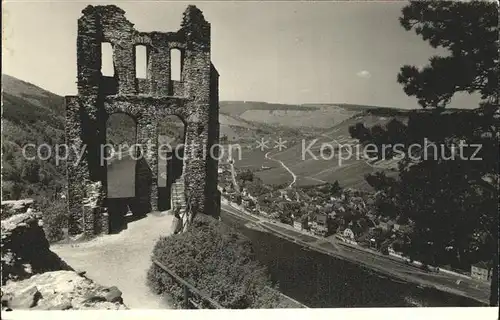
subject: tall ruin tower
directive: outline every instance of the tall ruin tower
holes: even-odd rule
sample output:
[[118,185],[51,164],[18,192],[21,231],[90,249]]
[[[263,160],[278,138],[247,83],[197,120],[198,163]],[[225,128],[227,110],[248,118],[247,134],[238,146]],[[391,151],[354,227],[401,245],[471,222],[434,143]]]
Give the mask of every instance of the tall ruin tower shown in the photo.
[[[102,223],[110,213],[106,213],[107,201],[106,163],[103,159],[103,147],[106,143],[106,121],[112,113],[126,113],[136,121],[138,149],[142,157],[139,161],[148,168],[149,176],[146,183],[136,188],[136,198],[147,203],[149,211],[158,211],[158,124],[167,116],[175,115],[183,121],[185,128],[184,164],[182,178],[185,199],[191,212],[218,216],[220,198],[217,188],[217,159],[209,154],[218,154],[215,148],[219,138],[218,74],[211,62],[210,25],[196,6],[188,6],[183,15],[181,27],[177,32],[140,32],[134,29],[134,25],[126,19],[124,11],[114,5],[98,6],[89,5],[83,10],[78,22],[77,51],[78,95],[65,97],[66,105],[66,141],[72,151],[67,163],[69,222],[69,234],[106,232]],[[114,77],[103,76],[101,72],[101,47],[103,43],[110,43],[113,50]],[[139,45],[147,47],[147,74],[145,78],[136,78],[136,49]],[[171,53],[173,49],[181,51],[181,74],[180,81],[171,80]],[[80,152],[83,156],[79,162]]]

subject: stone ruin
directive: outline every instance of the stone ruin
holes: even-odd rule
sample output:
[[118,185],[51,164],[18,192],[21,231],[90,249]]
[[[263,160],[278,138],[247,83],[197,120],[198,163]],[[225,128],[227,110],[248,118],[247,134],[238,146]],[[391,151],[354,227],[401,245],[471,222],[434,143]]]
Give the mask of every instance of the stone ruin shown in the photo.
[[[220,195],[217,189],[218,173],[217,149],[212,147],[218,143],[219,135],[218,74],[210,59],[210,25],[196,6],[188,6],[184,13],[180,29],[175,32],[141,32],[134,29],[134,25],[126,19],[124,11],[114,5],[96,6],[88,5],[78,21],[77,50],[77,70],[78,96],[65,96],[66,108],[66,142],[71,151],[67,163],[69,219],[69,235],[109,233],[109,223],[113,215],[107,197],[107,168],[103,156],[102,146],[106,144],[106,121],[113,113],[125,113],[135,120],[137,128],[137,154],[140,158],[135,166],[142,176],[136,177],[134,202],[145,212],[158,211],[158,125],[165,117],[174,115],[180,118],[185,126],[185,136],[183,170],[179,183],[183,188],[185,207],[189,208],[188,217],[184,219],[189,223],[193,214],[200,213],[219,216]],[[102,62],[101,49],[103,43],[110,43],[113,51],[114,77],[103,76],[101,70]],[[136,78],[136,46],[145,46],[147,54],[147,73],[145,78]],[[181,78],[178,82],[171,79],[171,51],[175,49],[181,51]],[[79,162],[78,156],[82,151],[84,156]],[[216,156],[211,158],[210,152]]]

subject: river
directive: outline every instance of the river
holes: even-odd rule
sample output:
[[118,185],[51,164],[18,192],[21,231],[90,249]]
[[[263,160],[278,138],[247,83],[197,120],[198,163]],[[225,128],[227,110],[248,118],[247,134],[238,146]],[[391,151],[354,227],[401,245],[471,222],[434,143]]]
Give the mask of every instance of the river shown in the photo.
[[221,211],[221,218],[224,223],[238,229],[252,241],[258,260],[267,265],[272,281],[277,283],[281,292],[312,308],[349,307],[395,307],[418,306],[433,307],[482,306],[476,300],[407,282],[396,280],[357,264],[304,248],[297,244],[277,237],[269,233],[248,228],[244,225],[249,221]]

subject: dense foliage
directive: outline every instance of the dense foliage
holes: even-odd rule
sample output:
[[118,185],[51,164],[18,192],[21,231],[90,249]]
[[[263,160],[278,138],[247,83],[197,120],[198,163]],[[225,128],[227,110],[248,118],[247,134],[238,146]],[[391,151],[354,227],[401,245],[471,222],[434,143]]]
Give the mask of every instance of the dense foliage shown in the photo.
[[[471,264],[480,261],[487,261],[493,270],[490,304],[498,305],[498,161],[499,94],[498,77],[499,73],[498,52],[498,3],[478,1],[464,2],[426,1],[413,1],[402,10],[401,24],[407,30],[413,30],[433,46],[448,49],[449,55],[441,57],[430,57],[430,64],[422,68],[403,66],[397,80],[407,94],[416,97],[421,106],[435,108],[428,112],[413,112],[406,127],[395,123],[392,127],[366,129],[362,123],[350,128],[350,134],[364,143],[384,144],[398,142],[407,147],[414,142],[424,147],[414,153],[405,148],[405,158],[400,161],[399,180],[391,179],[380,174],[367,176],[367,180],[381,195],[376,203],[381,214],[397,214],[404,222],[412,225],[412,233],[399,247],[411,257],[433,265],[448,265],[468,271]],[[443,111],[456,92],[479,93],[482,100],[479,108],[473,111]],[[426,147],[425,140],[431,142]]]
[[[25,198],[34,198],[37,209],[43,213],[44,228],[49,241],[56,241],[62,239],[63,235],[62,229],[67,222],[65,202],[59,196],[64,192],[65,180],[65,172],[64,161],[57,162],[54,154],[58,145],[64,144],[64,105],[63,98],[39,88],[33,85],[3,74],[2,83],[4,91],[3,95],[2,140],[2,200],[15,200]],[[33,147],[26,148],[23,154],[23,147],[33,143]],[[44,146],[37,155],[37,147]],[[2,219],[7,216],[2,213]]]
[[484,101],[490,102],[495,100],[498,105],[499,88],[498,83],[500,71],[498,56],[498,2],[490,1],[470,1],[466,2],[450,1],[413,1],[403,9],[400,23],[407,31],[412,30],[435,48],[445,48],[450,54],[446,56],[435,56],[430,59],[430,64],[422,68],[407,65],[402,68],[397,80],[404,86],[405,92],[411,96],[415,96],[423,107],[433,107],[444,108],[456,92],[479,93]]
[[[61,117],[55,113],[46,112],[40,118],[37,110],[42,113],[42,108],[28,100],[24,101],[14,96],[4,95],[2,127],[2,199],[17,199],[41,195],[51,196],[62,190],[64,173],[63,162],[56,163],[55,158],[48,153],[54,151],[56,145],[64,143],[64,125]],[[43,161],[37,154],[37,146],[46,145],[47,147],[40,149],[42,158],[49,157]],[[27,148],[23,155],[23,149],[28,143],[35,146]],[[62,101],[54,98],[53,104],[62,103]]]
[[[225,308],[271,308],[280,306],[280,296],[276,291],[267,289],[271,284],[268,278],[267,268],[256,261],[252,248],[251,242],[235,230],[212,218],[202,215],[197,215],[191,227],[187,232],[159,239],[152,253],[159,261],[200,290],[206,293]],[[174,302],[180,305],[184,297],[182,288],[174,282],[168,274],[153,264],[148,273],[148,285],[158,294],[167,293],[172,296]]]
[[56,242],[64,239],[65,235],[64,230],[68,228],[69,215],[66,201],[63,199],[50,199],[38,197],[37,200],[37,205],[41,207],[42,216],[43,222],[43,227],[46,237],[49,242]]

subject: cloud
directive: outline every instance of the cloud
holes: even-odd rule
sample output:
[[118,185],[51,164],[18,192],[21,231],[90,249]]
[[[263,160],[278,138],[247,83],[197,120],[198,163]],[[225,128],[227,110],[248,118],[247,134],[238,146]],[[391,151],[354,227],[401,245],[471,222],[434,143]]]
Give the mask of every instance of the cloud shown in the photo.
[[356,74],[358,77],[367,79],[371,77],[371,73],[368,71],[366,70],[362,70],[356,73]]

